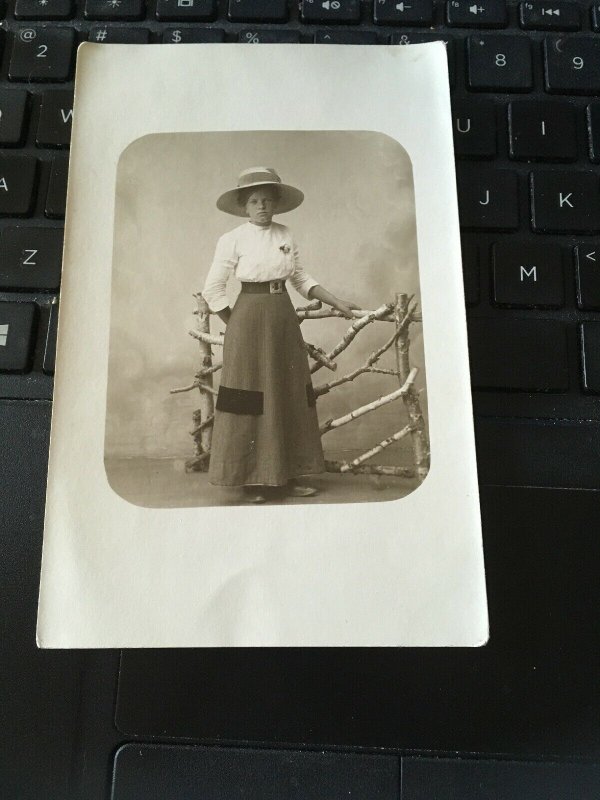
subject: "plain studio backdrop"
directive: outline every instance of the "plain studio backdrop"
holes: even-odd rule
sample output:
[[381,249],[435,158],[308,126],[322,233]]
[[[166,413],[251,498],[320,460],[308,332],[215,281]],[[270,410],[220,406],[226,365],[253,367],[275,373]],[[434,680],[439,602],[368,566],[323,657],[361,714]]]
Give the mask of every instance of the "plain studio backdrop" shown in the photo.
[[[373,132],[320,132],[234,132],[153,134],[137,140],[124,151],[119,162],[116,197],[105,453],[107,471],[125,459],[145,460],[174,459],[181,463],[193,455],[192,413],[198,406],[198,391],[170,394],[171,389],[191,384],[200,365],[198,344],[187,332],[196,326],[194,293],[202,290],[218,237],[245,221],[216,209],[217,196],[236,185],[239,172],[253,166],[275,167],[283,181],[303,190],[305,202],[292,212],[274,218],[289,227],[298,245],[302,265],[319,283],[339,297],[357,302],[361,308],[374,309],[401,292],[420,298],[413,181],[410,159],[399,143],[385,135]],[[407,421],[402,401],[397,401],[324,436],[325,458],[353,458],[403,427]],[[368,373],[320,398],[317,405],[320,422],[343,414],[399,387],[396,377]],[[378,321],[362,331],[339,360],[336,374],[323,368],[312,376],[315,387],[356,367],[392,334],[392,324]],[[329,350],[350,326],[343,318],[302,322],[304,340]],[[420,324],[411,325],[411,365],[419,368],[417,387],[426,413],[423,335]],[[411,466],[412,452],[408,438],[382,452],[373,462]],[[227,288],[232,304],[239,291],[239,283],[233,277]],[[224,329],[218,317],[210,317],[213,334]],[[292,302],[297,306],[308,303],[289,287]],[[393,349],[378,366],[394,367]],[[212,347],[216,360],[221,358],[221,347]]]

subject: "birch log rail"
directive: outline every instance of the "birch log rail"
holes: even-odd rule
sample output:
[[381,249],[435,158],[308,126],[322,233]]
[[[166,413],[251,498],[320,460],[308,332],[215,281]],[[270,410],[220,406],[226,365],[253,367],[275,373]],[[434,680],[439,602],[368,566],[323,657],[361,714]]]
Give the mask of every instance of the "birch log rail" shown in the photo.
[[[310,370],[313,374],[323,366],[334,372],[337,368],[336,358],[347,350],[358,335],[372,323],[383,322],[394,324],[393,333],[358,366],[339,377],[315,387],[314,394],[318,398],[353,381],[364,374],[376,374],[389,376],[397,380],[399,387],[335,419],[329,419],[320,425],[321,436],[360,419],[365,415],[401,399],[405,418],[402,427],[350,461],[326,459],[326,470],[332,473],[383,476],[423,481],[429,469],[429,441],[427,429],[415,383],[418,371],[410,362],[410,326],[422,321],[422,316],[412,295],[398,293],[393,302],[381,304],[376,310],[354,310],[352,323],[338,343],[328,352],[316,345],[305,342],[305,347],[313,363]],[[223,346],[224,334],[210,334],[210,311],[202,295],[193,295],[197,303],[197,328],[188,332],[199,344],[201,362],[192,382],[170,392],[174,395],[198,389],[201,405],[192,415],[193,427],[191,434],[195,444],[195,455],[186,464],[187,471],[204,471],[208,468],[214,413],[214,397],[219,393],[213,386],[213,375],[221,369],[222,363],[212,361],[212,346]],[[411,440],[414,466],[394,466],[366,463],[388,448],[407,438]],[[295,310],[299,321],[345,317],[342,313],[332,308],[324,308],[320,301],[314,301]],[[393,352],[395,366],[380,366],[379,361],[389,351]]]
[[417,368],[413,368],[410,373],[404,385],[399,389],[387,395],[380,397],[373,401],[360,407],[337,419],[331,419],[326,422],[319,428],[322,435],[331,430],[342,426],[357,419],[362,416],[394,401],[398,399],[407,393],[415,378],[418,371]]

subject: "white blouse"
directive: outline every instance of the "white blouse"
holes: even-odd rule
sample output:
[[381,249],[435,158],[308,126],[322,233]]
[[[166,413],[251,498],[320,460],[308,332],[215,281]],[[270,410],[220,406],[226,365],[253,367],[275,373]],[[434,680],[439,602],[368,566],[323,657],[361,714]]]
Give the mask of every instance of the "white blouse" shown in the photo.
[[217,243],[215,254],[202,293],[210,308],[215,313],[228,307],[229,303],[225,293],[226,283],[232,272],[238,280],[245,282],[260,282],[289,279],[293,287],[306,299],[311,288],[319,284],[300,266],[298,250],[290,231],[285,225],[273,222],[267,227],[262,227],[249,222],[247,222],[220,237]]

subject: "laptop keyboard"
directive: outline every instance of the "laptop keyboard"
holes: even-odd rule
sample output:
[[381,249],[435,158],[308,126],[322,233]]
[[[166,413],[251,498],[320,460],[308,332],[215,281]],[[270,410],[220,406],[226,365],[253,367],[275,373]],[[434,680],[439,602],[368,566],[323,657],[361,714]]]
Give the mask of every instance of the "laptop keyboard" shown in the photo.
[[80,0],[16,0],[1,6],[0,129],[0,397],[51,399],[71,123],[76,46],[81,42],[172,44],[188,42],[391,44],[401,45],[439,40],[446,41],[452,94],[457,175],[475,411],[483,415],[508,415],[541,419],[600,420],[600,71],[600,2],[540,2],[396,0]]

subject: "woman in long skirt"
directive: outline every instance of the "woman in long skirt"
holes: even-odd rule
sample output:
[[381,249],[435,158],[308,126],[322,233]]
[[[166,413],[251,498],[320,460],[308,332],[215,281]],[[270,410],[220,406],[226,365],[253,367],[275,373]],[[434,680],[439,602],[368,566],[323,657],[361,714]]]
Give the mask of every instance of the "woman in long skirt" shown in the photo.
[[[273,168],[255,167],[241,173],[237,187],[224,193],[216,203],[220,210],[239,217],[248,217],[247,221],[220,238],[203,292],[210,309],[226,323],[222,371],[215,415],[209,471],[209,482],[219,485],[244,487],[248,502],[261,503],[268,499],[270,487],[286,487],[290,494],[300,497],[313,496],[317,490],[297,482],[298,477],[323,472],[325,468],[312,385],[305,348],[296,314],[286,290],[286,279],[305,299],[318,299],[334,307],[350,318],[356,305],[336,298],[302,269],[291,232],[286,226],[272,221],[274,214],[291,211],[302,203],[304,196],[297,188],[283,183]],[[233,273],[241,282],[241,292],[232,310],[225,293],[226,283]]]

